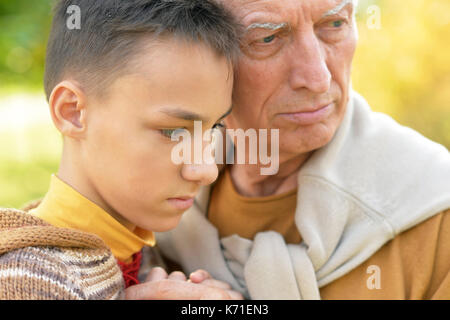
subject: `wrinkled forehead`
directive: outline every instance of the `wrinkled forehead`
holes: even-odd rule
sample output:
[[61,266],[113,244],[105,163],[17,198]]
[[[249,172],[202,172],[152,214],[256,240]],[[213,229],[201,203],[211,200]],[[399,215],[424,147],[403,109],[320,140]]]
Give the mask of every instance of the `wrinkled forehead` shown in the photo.
[[254,20],[267,14],[279,16],[281,19],[287,17],[294,12],[300,12],[305,15],[312,15],[314,19],[330,16],[338,13],[345,8],[350,7],[356,8],[358,0],[220,0],[225,6],[232,10],[232,11],[243,24],[248,27],[250,21]]

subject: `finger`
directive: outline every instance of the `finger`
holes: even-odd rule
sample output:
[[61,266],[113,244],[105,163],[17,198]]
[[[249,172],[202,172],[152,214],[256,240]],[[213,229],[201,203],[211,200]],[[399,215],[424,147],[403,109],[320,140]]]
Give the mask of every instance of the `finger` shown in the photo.
[[228,290],[227,292],[231,299],[232,300],[244,300],[244,299],[243,295],[239,292],[232,290]]
[[145,282],[150,281],[157,281],[165,279],[167,279],[168,275],[166,271],[163,268],[159,267],[155,267],[154,269],[153,267],[147,276]]
[[210,287],[214,287],[225,290],[230,290],[231,288],[231,286],[227,283],[219,280],[213,279],[207,279],[203,281],[199,284],[204,285]]
[[199,269],[190,274],[189,278],[192,282],[196,283],[200,283],[207,279],[212,279],[211,275],[206,271],[202,269]]
[[184,273],[179,271],[174,271],[176,272],[172,272],[168,277],[168,279],[178,281],[185,281],[187,280],[185,275]]
[[232,298],[230,293],[224,290],[209,287],[191,283],[167,279],[154,282],[148,282],[132,286],[125,290],[125,299],[130,300],[228,300]]

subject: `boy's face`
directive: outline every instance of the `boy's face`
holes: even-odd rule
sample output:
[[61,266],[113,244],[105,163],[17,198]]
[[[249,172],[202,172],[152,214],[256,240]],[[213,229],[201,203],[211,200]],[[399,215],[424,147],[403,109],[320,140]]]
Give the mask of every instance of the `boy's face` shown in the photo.
[[[229,110],[231,106],[233,74],[227,59],[216,55],[213,50],[201,44],[190,44],[174,39],[151,45],[132,61],[133,68],[129,74],[117,79],[102,98],[87,97],[85,138],[80,141],[80,156],[92,190],[96,192],[96,198],[106,210],[125,222],[148,230],[164,231],[175,227],[184,211],[192,205],[193,199],[200,186],[212,183],[217,177],[217,165],[178,165],[172,162],[171,157],[172,150],[179,142],[171,140],[170,135],[174,129],[185,128],[194,133],[194,123],[192,119],[194,114],[203,119],[203,130],[211,129]],[[207,146],[205,141],[203,147]]]

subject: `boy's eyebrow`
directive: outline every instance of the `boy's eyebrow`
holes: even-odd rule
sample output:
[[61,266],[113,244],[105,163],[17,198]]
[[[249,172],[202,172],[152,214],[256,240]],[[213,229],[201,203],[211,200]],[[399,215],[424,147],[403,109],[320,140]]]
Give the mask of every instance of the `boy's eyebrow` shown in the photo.
[[[168,109],[164,109],[158,110],[161,112],[167,115],[172,117],[177,118],[188,121],[206,121],[208,120],[204,118],[198,114],[190,111],[180,109],[172,108],[166,108]],[[219,121],[223,119],[229,115],[232,111],[233,107],[231,106],[227,112],[217,121]]]
[[202,117],[196,113],[193,112],[180,109],[169,108],[167,109],[163,109],[159,111],[161,112],[172,117],[177,118],[184,120],[191,121],[204,121],[203,117]]

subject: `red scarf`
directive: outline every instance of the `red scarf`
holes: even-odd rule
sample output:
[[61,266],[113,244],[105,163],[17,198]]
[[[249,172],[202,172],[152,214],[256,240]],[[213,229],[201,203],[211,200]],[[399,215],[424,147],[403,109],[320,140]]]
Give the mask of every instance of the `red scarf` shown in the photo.
[[118,261],[118,264],[122,272],[125,283],[125,288],[127,288],[133,285],[139,284],[138,275],[141,263],[142,255],[141,251],[132,256],[132,262],[128,263],[129,264],[122,262]]

